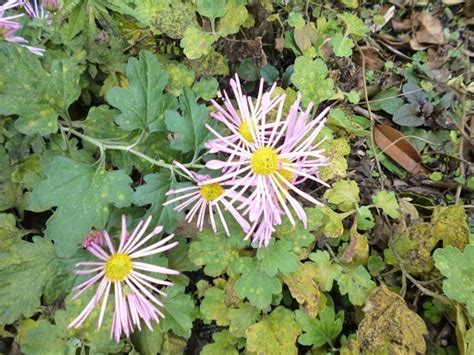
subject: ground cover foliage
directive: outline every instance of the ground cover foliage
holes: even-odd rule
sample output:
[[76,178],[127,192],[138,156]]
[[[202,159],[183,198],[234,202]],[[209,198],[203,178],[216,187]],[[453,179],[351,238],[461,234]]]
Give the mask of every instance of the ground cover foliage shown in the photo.
[[[0,352],[15,354],[92,354],[115,353],[148,354],[237,354],[241,352],[264,354],[474,354],[474,247],[472,138],[474,134],[472,107],[473,6],[471,1],[281,1],[213,0],[179,1],[157,0],[64,0],[58,10],[42,18],[21,18],[23,36],[33,45],[46,49],[42,58],[15,44],[0,42],[0,340]],[[253,248],[236,222],[229,224],[230,237],[207,226],[201,231],[183,220],[184,214],[162,204],[171,198],[165,193],[190,183],[170,166],[175,159],[198,172],[211,157],[204,144],[212,137],[204,124],[213,124],[211,98],[219,102],[236,72],[247,94],[256,97],[261,77],[267,89],[276,82],[276,94],[286,93],[285,113],[300,92],[303,105],[314,102],[313,116],[331,105],[326,126],[320,134],[329,165],[321,168],[320,177],[330,188],[307,181],[302,189],[325,204],[316,207],[305,204],[309,223],[292,225],[287,219],[277,226],[268,247]],[[73,272],[74,264],[89,257],[81,245],[87,232],[106,229],[116,238],[124,213],[132,226],[145,216],[153,215],[153,225],[163,225],[166,233],[174,233],[180,244],[152,262],[180,271],[162,299],[165,318],[151,331],[145,327],[117,343],[110,336],[112,303],[100,331],[96,330],[98,310],[77,330],[66,327],[84,308],[87,296],[72,300],[71,289],[81,280]]]

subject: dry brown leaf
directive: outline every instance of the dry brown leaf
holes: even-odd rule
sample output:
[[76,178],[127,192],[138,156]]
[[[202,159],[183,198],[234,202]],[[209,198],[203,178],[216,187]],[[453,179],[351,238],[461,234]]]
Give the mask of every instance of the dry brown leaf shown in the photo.
[[422,354],[426,352],[426,344],[423,336],[427,333],[427,328],[422,318],[408,308],[402,297],[388,290],[385,286],[381,286],[373,291],[368,298],[364,310],[365,316],[358,328],[357,337],[363,354],[391,354],[395,355],[410,354]]
[[[366,70],[378,70],[384,67],[385,61],[381,59],[380,55],[379,57],[379,52],[376,48],[372,47],[364,46],[359,48],[362,51],[365,58],[365,64]],[[355,58],[358,63],[362,63],[362,59],[359,52],[357,52],[359,51],[355,52]]]
[[316,40],[316,32],[312,26],[308,24],[307,23],[304,27],[300,28],[294,30],[294,40],[298,47],[302,52],[308,48],[311,47],[312,43]]
[[420,30],[416,31],[415,37],[418,43],[429,44],[442,44],[446,43],[443,31],[443,27],[439,19],[423,11],[417,18],[417,22]]
[[427,175],[430,171],[421,165],[421,158],[417,151],[401,132],[389,126],[379,124],[374,127],[374,138],[375,142],[380,149],[407,171],[413,174]]
[[412,20],[410,19],[406,19],[402,21],[398,19],[392,19],[392,26],[395,32],[402,32],[410,30],[412,26]]
[[353,224],[353,225],[350,231],[350,241],[344,252],[341,257],[341,260],[345,263],[355,266],[363,264],[367,264],[368,257],[369,251],[368,241],[366,237],[357,232],[357,224]]

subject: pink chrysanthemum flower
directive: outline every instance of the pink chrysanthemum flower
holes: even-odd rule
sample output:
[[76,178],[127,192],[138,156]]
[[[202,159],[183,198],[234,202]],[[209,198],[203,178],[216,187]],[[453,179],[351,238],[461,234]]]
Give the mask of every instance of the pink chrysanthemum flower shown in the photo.
[[223,143],[215,150],[232,155],[227,161],[211,160],[205,165],[210,169],[215,169],[227,172],[219,177],[202,182],[201,186],[235,180],[233,186],[228,192],[239,190],[235,197],[230,201],[230,205],[247,192],[247,196],[236,210],[244,209],[243,216],[248,215],[249,219],[253,224],[246,237],[253,235],[253,241],[261,245],[268,245],[274,225],[281,223],[281,215],[287,215],[291,223],[295,225],[295,220],[290,210],[289,205],[306,227],[307,218],[302,206],[290,193],[291,192],[313,204],[320,205],[319,201],[296,186],[305,180],[311,180],[327,186],[317,175],[319,167],[327,165],[322,149],[316,149],[321,142],[314,142],[324,124],[324,118],[329,108],[325,110],[315,118],[309,121],[312,104],[308,105],[306,111],[300,111],[300,96],[291,107],[288,116],[283,120],[283,107],[285,99],[284,95],[278,102],[276,121],[271,126],[265,123],[267,111],[262,111],[260,122],[254,133],[253,141],[243,145],[238,145],[227,137],[224,137],[210,126],[206,126]]
[[9,0],[4,4],[0,6],[0,40],[3,40],[7,42],[20,44],[34,54],[41,56],[43,55],[44,49],[39,48],[26,45],[29,42],[24,38],[15,34],[22,26],[14,20],[18,18],[23,16],[25,14],[20,14],[9,16],[5,16],[6,11],[23,5],[23,1],[13,0]]
[[[157,254],[173,248],[178,242],[166,243],[173,238],[173,234],[147,247],[143,246],[164,229],[160,226],[156,227],[151,233],[145,235],[145,231],[150,226],[151,216],[144,222],[141,220],[131,235],[127,232],[126,217],[122,216],[122,228],[118,250],[116,250],[107,231],[97,234],[86,236],[87,242],[85,246],[89,252],[99,259],[98,261],[77,263],[75,272],[79,275],[91,275],[90,279],[72,289],[75,293],[73,300],[78,297],[93,285],[99,283],[95,295],[76,319],[69,324],[69,328],[77,328],[86,320],[96,306],[101,303],[97,327],[101,328],[110,291],[113,285],[115,307],[112,322],[111,336],[118,342],[122,334],[129,336],[135,327],[140,328],[140,318],[151,330],[151,321],[159,322],[159,318],[165,317],[158,307],[164,306],[152,292],[165,296],[164,292],[157,288],[156,285],[169,286],[173,283],[149,275],[149,273],[172,275],[180,274],[177,271],[147,263],[137,261],[143,257]],[[95,240],[104,241],[107,246],[108,252]],[[81,267],[91,267],[86,269]]]
[[236,74],[235,79],[231,79],[230,83],[238,107],[236,110],[226,91],[224,94],[225,98],[222,106],[214,100],[210,100],[218,111],[211,113],[212,117],[226,126],[230,133],[225,140],[218,138],[211,140],[205,144],[211,153],[220,152],[226,152],[233,156],[234,151],[226,142],[230,142],[240,147],[244,147],[254,142],[257,128],[260,124],[263,115],[275,108],[284,98],[280,96],[272,98],[272,92],[276,86],[276,82],[267,93],[263,93],[263,87],[264,81],[261,79],[257,98],[254,103],[253,98],[247,96],[243,94],[238,76]]
[[196,224],[200,231],[203,229],[205,216],[208,215],[214,232],[218,232],[214,215],[214,211],[216,211],[227,235],[231,235],[219,202],[221,203],[226,211],[227,209],[240,225],[244,231],[248,231],[250,227],[249,224],[233,206],[227,201],[236,194],[229,193],[225,186],[225,182],[221,184],[216,183],[212,184],[204,184],[212,178],[207,175],[202,175],[192,172],[178,162],[174,162],[196,185],[175,190],[168,191],[165,195],[172,195],[176,194],[181,195],[168,201],[164,205],[180,202],[173,210],[180,211],[190,208],[184,219],[189,223],[197,216],[197,222]]

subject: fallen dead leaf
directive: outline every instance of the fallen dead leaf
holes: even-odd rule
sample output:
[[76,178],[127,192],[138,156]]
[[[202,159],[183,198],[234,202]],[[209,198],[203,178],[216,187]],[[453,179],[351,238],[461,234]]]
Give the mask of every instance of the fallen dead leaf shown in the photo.
[[[365,58],[365,64],[366,70],[378,70],[384,67],[385,61],[380,57],[379,52],[376,48],[373,47],[363,46],[359,48],[362,51]],[[362,63],[362,59],[359,52],[357,52],[359,51],[355,52],[355,59],[358,63]]]
[[418,29],[415,34],[415,38],[418,43],[427,44],[443,44],[446,42],[443,31],[443,27],[440,20],[438,18],[431,15],[429,13],[423,12],[417,16],[415,25]]
[[392,19],[392,26],[395,32],[403,32],[411,29],[412,25],[412,20],[410,19],[406,19],[402,20],[398,19]]
[[407,171],[413,174],[427,175],[430,171],[421,165],[421,157],[413,146],[405,137],[401,132],[387,125],[378,124],[374,128],[374,138],[375,142],[382,152],[391,158]]

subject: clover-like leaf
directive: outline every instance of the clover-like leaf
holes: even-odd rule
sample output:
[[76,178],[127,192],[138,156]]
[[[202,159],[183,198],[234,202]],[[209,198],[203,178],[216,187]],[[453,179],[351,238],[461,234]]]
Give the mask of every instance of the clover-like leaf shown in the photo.
[[190,338],[193,325],[194,315],[194,310],[195,306],[192,297],[188,294],[186,294],[184,286],[176,284],[165,290],[167,296],[161,299],[164,305],[163,310],[165,317],[164,319],[160,321],[160,328],[162,332],[165,332],[171,330],[177,335],[181,337]]
[[352,54],[352,49],[354,46],[354,42],[349,38],[344,36],[340,33],[337,33],[331,38],[330,43],[333,49],[334,53],[337,57],[350,57]]
[[295,311],[297,321],[300,325],[304,333],[298,337],[298,342],[303,345],[318,347],[334,340],[341,332],[344,320],[344,312],[340,311],[336,314],[335,309],[327,304],[322,311],[318,315],[316,319],[309,318],[305,313],[300,310]]
[[239,351],[235,348],[238,343],[239,339],[231,334],[228,330],[224,330],[220,332],[217,332],[212,335],[213,343],[207,344],[201,349],[200,355],[219,355],[223,354],[230,355],[238,355]]
[[248,242],[243,240],[243,233],[237,224],[233,222],[228,224],[230,224],[231,236],[229,237],[219,233],[215,233],[208,228],[199,233],[197,237],[191,244],[189,251],[189,257],[193,263],[199,266],[204,266],[204,273],[209,276],[218,276],[225,272],[227,268],[231,266],[232,262],[236,260],[240,260],[239,255],[239,251],[247,246]]
[[204,32],[198,28],[194,27],[190,27],[185,31],[184,36],[180,41],[180,45],[183,49],[185,54],[188,59],[198,59],[207,54],[211,52],[211,47],[216,39],[213,34]]
[[295,271],[298,267],[297,258],[294,252],[292,243],[286,240],[279,240],[277,241],[272,241],[267,247],[258,249],[257,254],[257,259],[260,260],[261,268],[266,272],[268,276],[273,277],[278,273],[287,274]]
[[368,26],[364,24],[364,22],[358,17],[354,15],[347,12],[342,13],[337,16],[344,22],[344,23],[346,27],[346,31],[347,33],[361,38],[366,35],[369,30]]
[[394,192],[392,191],[378,191],[373,197],[373,201],[376,207],[382,209],[384,213],[391,217],[395,219],[400,217],[399,207],[400,208]]
[[356,204],[360,201],[359,194],[359,188],[356,182],[352,180],[341,180],[332,184],[332,188],[325,191],[324,197],[328,200],[329,203],[337,205],[341,211],[350,211],[354,209]]
[[299,326],[295,319],[295,314],[291,311],[279,305],[272,313],[263,316],[261,321],[251,326],[247,331],[246,346],[247,350],[254,353],[269,354],[297,354],[298,350],[295,344],[297,336],[302,332]]
[[58,131],[58,124],[57,120],[59,115],[65,115],[69,106],[79,97],[81,90],[79,83],[79,78],[84,68],[79,66],[73,59],[54,59],[48,71],[43,67],[37,57],[25,49],[19,46],[5,46],[0,49],[0,66],[2,70],[2,76],[0,82],[0,115],[19,115],[14,126],[22,133],[29,135],[37,133],[43,136]]
[[218,326],[225,326],[229,325],[228,312],[228,308],[225,302],[226,298],[225,290],[216,287],[212,287],[207,289],[204,293],[204,298],[201,302],[200,307],[200,311],[202,315],[202,319],[205,324],[209,324],[214,320]]
[[332,261],[331,261],[329,253],[326,251],[321,251],[319,250],[314,253],[311,253],[309,257],[314,263],[316,268],[318,271],[317,279],[316,279],[319,286],[322,290],[327,292],[331,290],[333,286],[333,282],[340,277],[342,270],[341,266]]
[[175,139],[171,141],[171,148],[181,151],[183,153],[194,151],[196,155],[203,146],[206,141],[210,138],[210,133],[205,124],[208,117],[208,113],[205,105],[198,105],[196,102],[196,97],[190,88],[185,88],[183,94],[180,98],[180,103],[181,115],[176,111],[167,111],[165,115],[165,121],[167,129],[175,134]]
[[59,156],[45,167],[46,180],[42,181],[29,195],[29,208],[36,212],[44,211],[52,207],[58,207],[47,223],[46,236],[55,242],[55,248],[60,256],[72,256],[82,244],[83,238],[92,228],[100,229],[104,227],[109,215],[110,209],[108,205],[112,204],[118,207],[124,207],[129,206],[133,191],[130,186],[132,179],[122,171],[105,171],[92,166],[83,165],[68,158]]
[[331,78],[328,77],[328,70],[326,65],[322,59],[318,58],[314,61],[304,56],[299,56],[295,61],[293,74],[291,76],[291,80],[296,87],[298,88],[302,95],[305,103],[311,101],[316,105],[325,100],[331,99],[334,94],[334,84]]
[[433,256],[436,268],[447,278],[443,282],[443,291],[449,298],[466,305],[471,316],[474,316],[474,299],[472,296],[474,293],[474,266],[472,262],[474,259],[474,245],[467,245],[462,252],[458,249],[452,246],[448,246],[442,249],[437,249]]
[[245,24],[249,16],[247,9],[242,3],[237,0],[227,0],[225,14],[224,16],[220,18],[218,28],[218,32],[219,36],[224,37],[238,32],[241,26]]
[[354,305],[360,306],[364,304],[367,298],[370,293],[377,285],[371,280],[371,276],[363,265],[360,265],[354,269],[350,268],[345,268],[343,273],[339,277],[337,280],[340,291],[342,295],[348,295],[350,302]]
[[108,91],[106,95],[106,99],[109,104],[119,109],[122,113],[116,117],[115,122],[123,129],[129,131],[139,129],[153,131],[164,131],[165,127],[164,122],[164,115],[166,110],[173,110],[177,108],[177,101],[170,93],[162,93],[168,82],[168,75],[156,58],[152,53],[142,49],[138,59],[131,57],[127,64],[126,71],[128,82],[128,89],[115,87]]
[[244,271],[240,278],[238,280],[235,285],[235,289],[238,295],[242,299],[246,298],[249,300],[250,304],[262,310],[269,306],[272,301],[272,296],[281,292],[282,288],[280,280],[276,277],[271,277],[258,265],[253,264],[253,266]]

